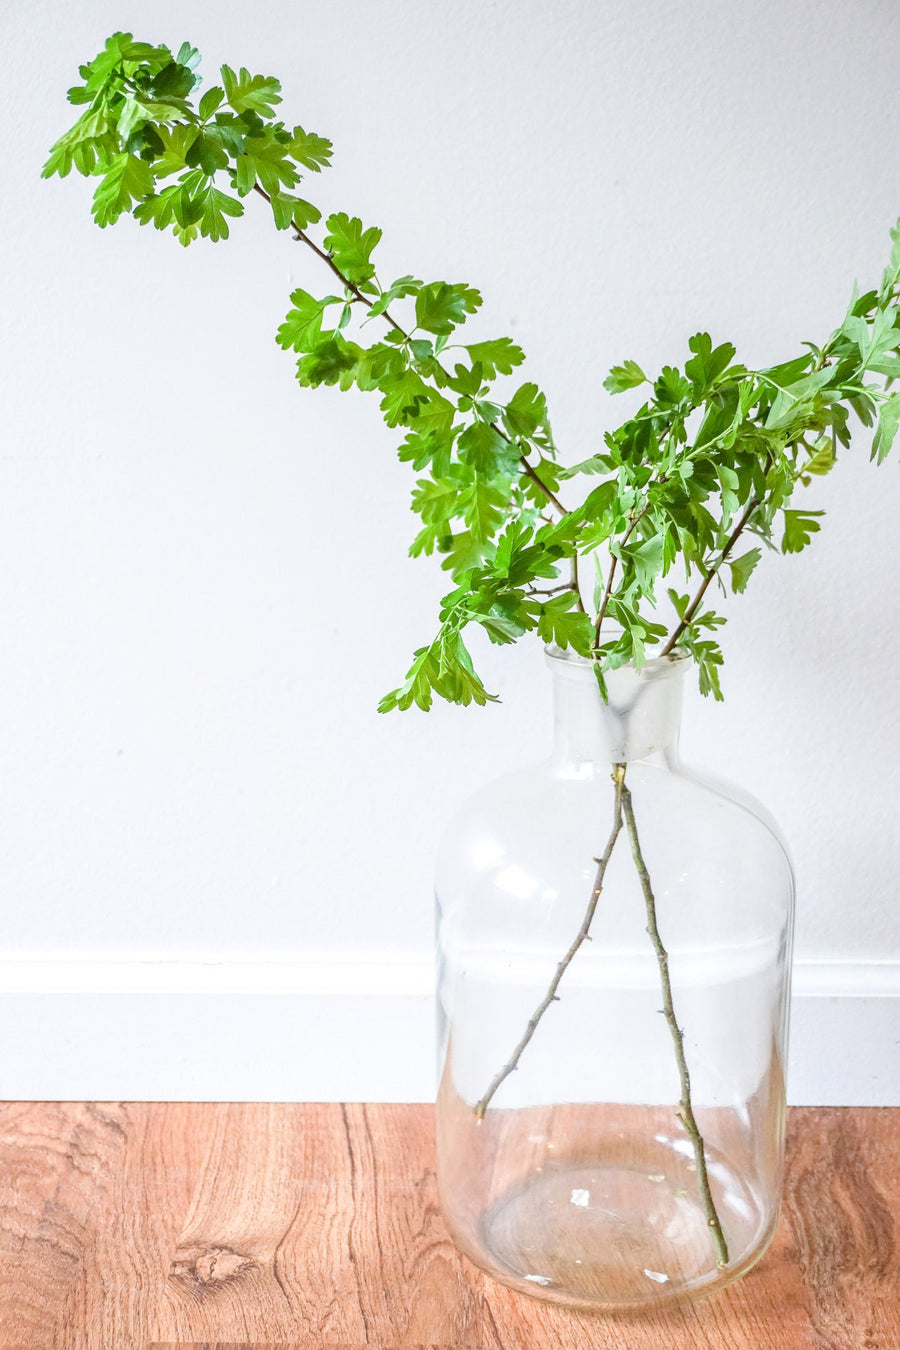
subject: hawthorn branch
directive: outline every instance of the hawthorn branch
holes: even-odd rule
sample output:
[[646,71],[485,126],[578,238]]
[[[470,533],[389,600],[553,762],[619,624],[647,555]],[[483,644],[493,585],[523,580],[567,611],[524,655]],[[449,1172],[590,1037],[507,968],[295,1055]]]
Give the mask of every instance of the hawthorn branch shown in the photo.
[[[604,620],[611,595],[618,563],[617,555],[613,554],[605,588],[595,624],[594,635],[595,646],[599,644],[601,628]],[[624,547],[640,522],[649,511],[650,505],[649,499],[642,509],[633,519],[621,540],[620,546]]]
[[[320,247],[292,218],[291,225],[296,241],[304,244],[322,261],[326,264],[356,301],[371,309],[375,301],[363,292],[341,272],[330,253]],[[552,506],[562,515],[566,515],[566,509],[552,491],[544,484],[520,450],[519,459],[523,472]],[[383,309],[382,315],[388,324],[407,342],[411,341],[411,336],[394,318],[388,309]],[[490,423],[491,428],[498,433],[507,444],[516,444],[498,423]],[[271,197],[259,183],[255,183],[253,190],[271,205]],[[573,582],[578,593],[580,607],[584,609],[577,584],[577,563],[573,558]],[[435,361],[438,367],[449,380],[449,374],[439,361]]]
[[655,899],[649,874],[641,850],[630,789],[623,783],[621,789],[621,805],[644,898],[647,918],[647,931],[656,953],[663,996],[663,1012],[672,1037],[681,1086],[681,1096],[679,1118],[692,1144],[701,1201],[715,1247],[717,1267],[725,1268],[729,1260],[728,1248],[710,1188],[703,1139],[696,1122],[692,1105],[690,1076],[685,1056],[683,1034],[675,1015],[669,969],[669,958],[659,932]]
[[762,500],[755,495],[750,501],[741,518],[729,537],[717,562],[705,574],[703,581],[681,620],[668,640],[660,655],[664,657],[671,654],[681,636],[692,622],[701,604],[707,589],[732,551],[734,546],[753,514],[760,505]]
[[489,1104],[499,1087],[517,1067],[520,1059],[548,1008],[557,998],[557,990],[566,971],[580,948],[589,937],[589,931],[603,887],[606,871],[623,823],[622,806],[626,765],[621,763],[613,766],[612,776],[615,786],[613,825],[603,855],[594,860],[597,864],[597,872],[587,908],[580,929],[560,963],[546,993],[529,1020],[522,1036],[516,1046],[509,1061],[496,1073],[486,1091],[474,1108],[475,1117],[481,1121]]

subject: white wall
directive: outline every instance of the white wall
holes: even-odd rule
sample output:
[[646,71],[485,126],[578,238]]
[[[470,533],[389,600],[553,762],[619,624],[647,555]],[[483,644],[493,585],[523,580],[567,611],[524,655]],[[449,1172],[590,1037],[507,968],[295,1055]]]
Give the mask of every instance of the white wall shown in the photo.
[[[686,337],[702,325],[752,363],[769,363],[826,334],[842,314],[852,281],[877,279],[900,206],[900,12],[893,0],[752,0],[748,3],[486,0],[262,3],[14,2],[0,16],[4,155],[3,447],[0,504],[2,975],[1,1092],[5,1095],[189,1095],[201,1071],[219,1095],[382,1095],[428,1090],[417,1040],[376,1039],[394,988],[421,1002],[418,978],[395,985],[396,962],[420,971],[431,943],[431,860],[442,821],[472,785],[544,751],[548,693],[539,647],[484,651],[481,665],[503,706],[377,717],[374,706],[430,630],[445,578],[426,562],[407,560],[409,477],[371,399],[298,390],[273,338],[292,285],[321,283],[315,262],[252,210],[227,243],[189,248],[126,221],[101,235],[89,217],[90,184],[37,178],[48,145],[69,124],[65,90],[111,30],[127,25],[146,40],[198,44],[210,77],[222,61],[281,76],[287,116],[334,139],[337,166],[309,188],[327,209],[347,209],[384,228],[383,273],[466,279],[484,290],[483,335],[511,332],[528,350],[566,457],[584,458],[619,411],[600,388],[607,366],[630,355],[650,367],[684,357]],[[835,473],[808,493],[829,515],[815,548],[797,559],[767,559],[726,629],[726,705],[689,701],[684,740],[687,757],[737,780],[767,802],[790,837],[799,875],[798,953],[809,989],[836,1009],[828,1038],[803,1032],[795,1098],[896,1099],[899,1007],[897,530],[900,458],[875,471],[863,436]],[[138,1006],[105,985],[150,979],[148,998],[203,996],[202,963],[260,961],[257,987],[238,974],[233,1000],[270,987],[270,957],[338,973],[332,991],[316,986],[291,1093],[279,1086],[278,1055],[262,1078],[229,1078],[226,1037],[184,1067],[157,1012],[140,1021],[147,1074],[123,1066]],[[371,971],[367,1064],[326,1087],[320,1064],[341,1052],[315,1036],[316,1018],[353,983],[339,955]],[[875,991],[865,1030],[840,998]],[[399,1054],[420,1066],[398,1086],[388,1063]]]

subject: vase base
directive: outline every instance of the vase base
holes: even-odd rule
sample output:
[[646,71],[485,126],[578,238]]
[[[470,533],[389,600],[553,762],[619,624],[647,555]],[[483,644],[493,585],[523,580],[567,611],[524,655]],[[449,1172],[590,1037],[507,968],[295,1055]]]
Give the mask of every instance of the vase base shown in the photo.
[[507,1190],[483,1213],[475,1243],[456,1237],[467,1254],[498,1281],[533,1296],[585,1310],[620,1312],[706,1296],[747,1272],[766,1250],[775,1222],[765,1223],[748,1190],[715,1153],[707,1158],[718,1214],[729,1241],[729,1264],[719,1268],[707,1214],[697,1192],[694,1164],[685,1157],[683,1140],[677,1141],[677,1152],[657,1142],[644,1163],[636,1159],[632,1140],[627,1164],[614,1156],[549,1163]]

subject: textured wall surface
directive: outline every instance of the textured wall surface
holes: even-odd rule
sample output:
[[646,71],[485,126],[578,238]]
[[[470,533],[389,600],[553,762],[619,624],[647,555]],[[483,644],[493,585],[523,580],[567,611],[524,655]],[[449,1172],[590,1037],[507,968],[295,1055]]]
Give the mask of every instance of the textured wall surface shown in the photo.
[[[210,78],[221,61],[281,76],[287,116],[335,140],[335,168],[309,188],[314,200],[383,227],[382,272],[466,280],[484,290],[480,335],[511,333],[530,355],[524,371],[544,386],[564,457],[585,458],[620,412],[600,387],[608,365],[630,355],[649,368],[684,358],[687,335],[704,326],[752,365],[787,358],[840,321],[853,282],[877,279],[900,206],[900,10],[892,0],[751,0],[747,3],[473,0],[239,4],[93,2],[88,7],[15,0],[0,17],[4,154],[2,365],[0,853],[4,957],[297,956],[419,957],[431,943],[431,862],[441,822],[472,786],[547,750],[549,687],[539,647],[476,651],[500,707],[378,717],[374,706],[430,631],[445,578],[426,561],[408,561],[410,477],[371,399],[295,388],[290,359],[272,341],[292,285],[319,285],[318,263],[251,209],[226,244],[179,245],[128,220],[101,234],[90,220],[88,183],[37,178],[47,147],[69,122],[64,90],[114,27],[177,46],[185,36],[201,48]],[[864,432],[830,478],[809,488],[804,504],[828,511],[822,534],[800,558],[767,557],[724,633],[726,705],[688,699],[685,757],[740,782],[768,804],[790,838],[799,878],[798,954],[807,962],[900,963],[897,874],[900,631],[895,600],[900,458],[874,470]]]

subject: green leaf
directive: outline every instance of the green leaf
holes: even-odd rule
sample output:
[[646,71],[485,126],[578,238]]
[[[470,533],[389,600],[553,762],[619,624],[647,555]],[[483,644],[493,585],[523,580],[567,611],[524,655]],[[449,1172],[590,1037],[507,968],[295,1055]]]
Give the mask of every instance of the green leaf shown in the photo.
[[589,616],[577,609],[577,598],[573,591],[566,591],[534,607],[538,617],[538,635],[545,643],[562,648],[571,648],[583,656],[589,656],[593,641],[593,624]]
[[727,560],[731,575],[732,590],[739,595],[744,592],[750,577],[761,558],[761,549],[753,548],[737,559]]
[[459,498],[463,509],[463,519],[476,540],[485,542],[491,539],[502,521],[507,503],[507,494],[479,476]]
[[608,613],[611,620],[621,626],[623,631],[616,643],[612,653],[612,660],[607,660],[607,668],[612,669],[630,660],[639,673],[646,661],[646,645],[654,645],[668,634],[666,628],[648,619],[633,606],[614,594],[608,602]]
[[[454,368],[453,375],[447,382],[448,387],[458,394],[462,396],[463,400],[475,400],[481,391],[483,384],[483,370],[479,363],[471,369],[458,362]],[[459,407],[468,409],[468,403],[460,402]]]
[[495,695],[489,694],[474,670],[470,655],[463,642],[461,634],[457,631],[450,631],[439,646],[439,678],[434,687],[437,693],[447,701],[466,706],[472,703],[482,706],[489,702],[499,701]]
[[900,220],[896,226],[890,230],[890,235],[892,242],[892,250],[890,260],[883,277],[882,287],[885,292],[890,291],[895,283],[900,279]]
[[437,391],[429,390],[426,398],[417,402],[411,424],[424,435],[446,436],[450,431],[453,423],[454,411],[453,405]]
[[694,441],[694,449],[696,450],[727,437],[729,432],[736,430],[741,420],[738,390],[736,386],[727,386],[719,392],[713,394],[707,404],[706,413]]
[[173,99],[165,101],[153,100],[136,94],[133,99],[127,99],[122,103],[116,132],[127,147],[130,143],[129,139],[136,128],[141,128],[152,123],[155,127],[179,123],[184,119],[194,120],[195,114],[187,99]]
[[179,211],[179,216],[183,214],[181,210],[181,201],[184,189],[179,182],[166,188],[160,193],[146,197],[134,211],[135,218],[142,224],[153,223],[157,229],[163,229],[172,225],[176,218],[176,205]]
[[449,335],[455,327],[464,322],[467,315],[475,312],[481,303],[481,296],[479,292],[462,284],[450,284],[442,282],[435,282],[421,288],[416,299],[416,326],[437,335]]
[[581,534],[581,548],[591,548],[608,539],[615,529],[615,509],[619,496],[617,483],[613,480],[606,480],[589,493],[582,506],[573,514],[580,518],[585,527]]
[[437,478],[439,479],[424,478],[417,481],[411,503],[412,508],[422,519],[424,524],[441,527],[442,532],[449,531],[449,524],[453,519],[462,515],[462,506],[460,500],[461,483],[457,477]]
[[226,98],[231,107],[238,113],[252,111],[264,118],[272,118],[274,114],[274,106],[281,102],[281,83],[276,79],[259,75],[252,76],[248,70],[242,67],[237,75],[228,65],[222,65],[221,72]]
[[723,656],[719,644],[709,641],[696,643],[693,654],[699,668],[699,684],[700,692],[705,698],[711,694],[716,701],[720,702],[724,700],[724,695],[720,684],[719,670],[723,663]]
[[475,538],[470,531],[464,530],[454,533],[440,542],[440,550],[444,556],[441,565],[442,569],[450,572],[455,579],[459,579],[483,562],[487,545]]
[[215,187],[214,180],[198,169],[190,171],[179,180],[180,189],[166,196],[166,210],[171,207],[173,218],[173,231],[182,243],[186,245],[194,240],[198,233],[216,242],[228,237],[229,231],[225,216],[238,217],[243,214],[243,207],[240,202]]
[[689,594],[679,594],[674,588],[667,588],[667,594],[679,620],[684,620],[691,602],[691,598]]
[[321,214],[315,206],[295,196],[273,192],[270,196],[270,204],[277,228],[282,229],[295,228],[303,231],[311,224],[318,222]]
[[398,451],[398,456],[401,461],[411,463],[414,470],[418,472],[431,465],[435,476],[439,477],[449,465],[453,444],[453,430],[448,434],[442,434],[431,431],[425,433],[417,426],[408,433]]
[[784,554],[799,552],[810,543],[812,535],[821,529],[817,518],[825,515],[824,511],[806,511],[786,509],[783,511],[784,521],[784,533],[781,547]]
[[[167,100],[171,99],[184,100],[192,93],[198,81],[192,67],[179,60],[173,60],[168,62],[157,71],[150,82],[149,89],[154,100]],[[199,60],[199,54],[192,48],[186,49]]]
[[541,429],[548,430],[546,399],[534,383],[529,382],[521,385],[503,411],[503,419],[511,435],[531,438]]
[[507,336],[483,342],[468,345],[466,349],[473,364],[480,363],[486,380],[493,380],[497,374],[507,375],[525,360],[525,355],[521,348]]
[[627,555],[634,569],[638,587],[643,591],[651,593],[653,581],[662,569],[664,556],[664,534],[656,534],[638,545],[627,550]]
[[438,661],[431,647],[418,649],[414,654],[413,663],[407,673],[403,684],[383,697],[378,706],[378,712],[385,713],[397,709],[406,710],[415,704],[424,711],[430,710],[433,702],[433,692],[440,674]]
[[408,551],[409,557],[415,557],[423,555],[431,556],[436,547],[440,547],[441,543],[447,536],[445,527],[438,522],[425,525],[416,535]]
[[810,352],[774,367],[763,369],[758,373],[765,378],[766,383],[771,384],[780,389],[787,388],[803,378],[809,371],[814,358]]
[[379,712],[387,712],[395,709],[406,710],[414,704],[426,711],[432,706],[434,693],[449,702],[467,705],[473,702],[482,706],[489,701],[497,701],[496,697],[488,693],[473,668],[471,659],[458,630],[443,631],[429,647],[419,649],[402,685],[385,696],[379,704]]
[[830,437],[822,437],[815,445],[814,450],[809,459],[802,467],[802,473],[814,475],[823,476],[830,472],[835,463],[834,447]]
[[537,578],[556,579],[558,575],[555,555],[546,547],[533,541],[532,533],[520,518],[508,525],[498,540],[491,565],[494,574],[503,577],[504,581],[515,587],[524,586]]
[[706,394],[721,378],[728,369],[736,353],[733,344],[726,343],[714,348],[709,333],[698,333],[691,337],[688,344],[693,356],[685,364],[684,370],[696,393],[701,396]]
[[157,179],[164,178],[174,173],[181,173],[188,167],[187,155],[194,141],[200,133],[196,126],[178,124],[174,126],[159,128],[158,133],[163,147],[153,166],[153,173]]
[[[192,70],[196,68],[200,61],[200,52],[188,42],[183,42],[180,47],[176,57],[177,63],[183,66],[186,66]],[[168,51],[164,48],[156,48],[155,52]]]
[[261,135],[245,137],[244,152],[236,158],[236,188],[240,196],[246,196],[258,184],[271,196],[279,193],[284,189],[291,189],[298,181],[297,171],[288,153],[288,148],[270,128],[265,128]]
[[390,378],[399,374],[406,369],[405,355],[402,351],[386,342],[377,342],[367,348],[362,349],[357,370],[357,383],[359,388],[364,391],[387,387],[385,382]]
[[213,116],[218,110],[225,98],[225,90],[220,86],[212,86],[204,93],[199,102],[198,110],[201,120],[205,121]]
[[780,381],[771,374],[767,377],[771,383],[776,385],[779,391],[765,420],[765,429],[770,430],[781,430],[789,427],[796,421],[805,419],[812,407],[816,395],[821,388],[829,383],[833,376],[831,368],[826,366],[816,371],[808,372],[789,382],[785,380]]
[[499,607],[494,607],[486,613],[479,613],[476,617],[478,622],[485,631],[492,642],[498,645],[506,645],[515,641],[535,625],[529,616],[521,616],[527,618],[527,622],[522,622],[521,618],[514,617],[506,613]]
[[277,332],[276,342],[285,350],[292,350],[298,353],[307,353],[316,346],[321,336],[322,321],[325,310],[332,305],[341,303],[339,297],[329,296],[319,300],[300,288],[291,293],[290,299],[293,307],[289,312]]
[[133,203],[153,191],[154,182],[152,171],[144,161],[127,152],[123,152],[114,156],[106,166],[104,174],[94,194],[92,211],[97,224],[102,228],[116,221],[123,212],[130,210]]
[[621,365],[612,367],[608,376],[603,382],[603,387],[612,394],[623,392],[647,382],[647,378],[640,366],[632,360],[627,360]]
[[423,283],[410,275],[398,279],[374,301],[369,310],[369,318],[376,317],[384,313],[387,308],[397,300],[417,294]]
[[82,115],[71,129],[56,141],[42,170],[42,178],[57,175],[64,178],[74,166],[79,173],[86,175],[92,174],[99,160],[115,152],[119,146],[106,107],[93,108]]
[[378,385],[384,396],[380,404],[387,426],[411,425],[417,416],[420,404],[428,401],[431,395],[430,388],[415,371],[407,367],[398,372],[386,375]]
[[201,168],[206,175],[211,177],[218,171],[227,167],[229,163],[229,156],[220,139],[214,131],[198,130],[193,137],[185,155],[185,162],[188,166]]
[[333,149],[331,141],[312,133],[308,133],[299,126],[294,126],[289,148],[292,158],[310,171],[319,172],[323,168],[329,166],[332,156]]
[[382,232],[376,227],[364,228],[361,220],[342,212],[330,215],[326,220],[327,233],[324,242],[340,272],[355,286],[371,280],[376,270],[370,261],[371,254],[381,238]]
[[727,520],[736,512],[740,504],[740,500],[738,492],[740,481],[735,470],[725,463],[718,465],[718,472],[721,494],[723,517]]
[[559,475],[562,480],[576,477],[582,474],[610,473],[614,467],[610,456],[599,454],[568,467],[560,468]]
[[299,358],[296,369],[297,381],[303,386],[311,387],[339,385],[345,391],[351,387],[355,381],[358,362],[362,350],[358,345],[343,338],[340,333],[325,333],[309,353]]
[[875,435],[872,448],[871,456],[879,465],[883,462],[891,450],[900,422],[900,392],[894,392],[880,405]]
[[498,471],[510,472],[518,460],[518,452],[492,425],[477,421],[464,429],[458,440],[460,458],[478,473],[485,476],[491,476]]
[[684,404],[691,400],[692,390],[691,383],[673,366],[664,366],[654,385],[654,396],[662,408],[679,408]]

